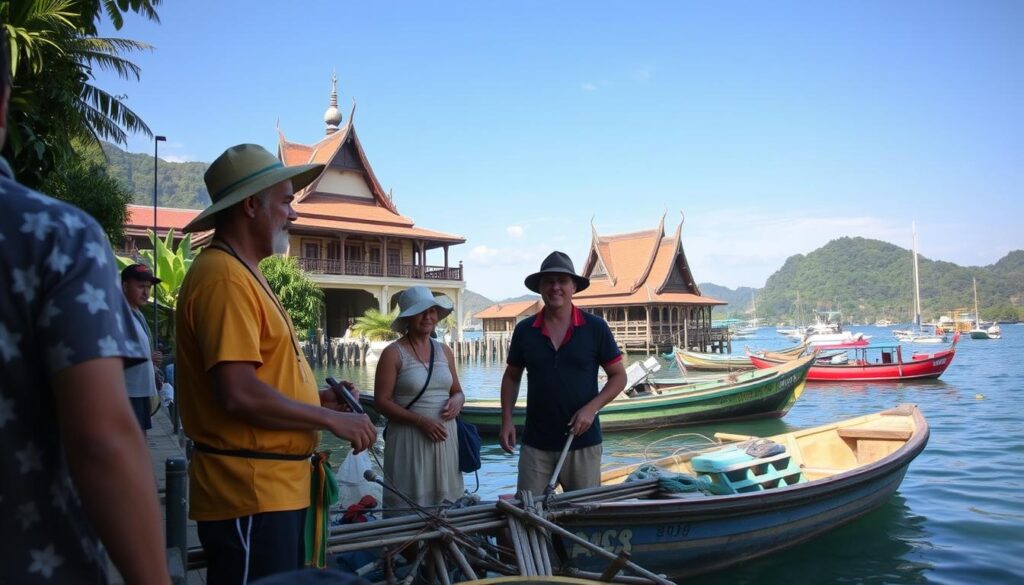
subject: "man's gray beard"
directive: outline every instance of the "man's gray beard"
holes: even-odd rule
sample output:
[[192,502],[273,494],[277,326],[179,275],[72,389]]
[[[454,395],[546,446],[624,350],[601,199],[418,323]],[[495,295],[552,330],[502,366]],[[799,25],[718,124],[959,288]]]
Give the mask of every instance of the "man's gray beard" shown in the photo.
[[287,230],[281,230],[276,232],[272,240],[272,250],[274,255],[283,255],[288,252],[289,243],[288,238],[289,234]]

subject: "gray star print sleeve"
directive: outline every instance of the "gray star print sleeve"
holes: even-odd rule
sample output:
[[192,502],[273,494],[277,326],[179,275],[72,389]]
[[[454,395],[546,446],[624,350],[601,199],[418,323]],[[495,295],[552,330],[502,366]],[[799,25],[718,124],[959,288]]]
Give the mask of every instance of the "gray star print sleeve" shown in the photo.
[[75,208],[58,203],[39,212],[49,216],[36,222],[49,222],[45,248],[40,252],[46,256],[32,268],[38,271],[39,291],[36,320],[38,337],[36,348],[45,359],[51,375],[67,367],[100,357],[123,357],[126,367],[149,358],[149,345],[137,337],[129,309],[119,285],[119,277],[111,248],[105,235],[93,219]]

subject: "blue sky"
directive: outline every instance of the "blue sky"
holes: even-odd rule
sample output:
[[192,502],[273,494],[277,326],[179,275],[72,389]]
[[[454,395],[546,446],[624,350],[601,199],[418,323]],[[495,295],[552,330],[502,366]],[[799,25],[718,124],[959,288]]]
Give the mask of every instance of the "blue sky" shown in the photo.
[[[526,293],[521,281],[552,249],[562,249],[581,265],[590,243],[592,221],[602,235],[654,228],[664,212],[669,232],[685,213],[683,243],[696,278],[728,286],[760,286],[792,254],[807,253],[839,236],[865,236],[910,248],[912,219],[917,221],[921,255],[966,265],[990,265],[1011,250],[1024,248],[1024,35],[1024,3],[1015,1],[793,2],[301,2],[173,0],[160,7],[160,26],[131,17],[123,30],[102,32],[152,43],[156,50],[133,58],[144,69],[141,83],[127,83],[101,73],[97,84],[121,95],[167,142],[160,151],[170,159],[211,161],[228,145],[250,141],[275,149],[277,119],[289,140],[312,143],[322,137],[332,70],[338,70],[340,105],[346,116],[355,98],[357,129],[376,174],[403,213],[423,227],[466,236],[450,257],[465,263],[469,288],[495,299]],[[152,153],[152,142],[137,136],[128,150]]]

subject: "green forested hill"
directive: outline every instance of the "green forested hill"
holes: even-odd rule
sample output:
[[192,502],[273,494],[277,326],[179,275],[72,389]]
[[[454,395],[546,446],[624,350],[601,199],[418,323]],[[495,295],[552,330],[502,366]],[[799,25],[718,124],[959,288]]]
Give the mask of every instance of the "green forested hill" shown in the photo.
[[[845,319],[863,322],[884,317],[901,322],[910,321],[913,304],[912,251],[888,243],[871,239],[843,237],[833,241],[809,254],[792,256],[770,277],[757,297],[758,315],[777,319],[808,321],[812,309],[842,309]],[[949,262],[935,261],[919,255],[920,284],[924,319],[933,319],[955,308],[964,307],[973,308],[972,278],[977,278],[979,299],[982,315],[987,318],[1014,319],[1024,317],[1024,250],[1012,252],[993,265],[982,267],[963,267]],[[799,292],[802,315],[797,314],[797,296]]]
[[731,316],[746,318],[752,307],[752,301],[758,290],[750,287],[739,287],[735,290],[712,283],[708,282],[698,284],[702,295],[726,302],[727,306],[717,308],[715,314],[716,318]]
[[[159,176],[157,184],[158,204],[166,207],[199,209],[207,207],[211,202],[203,180],[203,175],[210,164],[201,162],[171,162],[161,159],[157,167]],[[108,161],[107,167],[109,173],[123,184],[133,193],[133,203],[152,206],[154,161],[152,155],[137,153],[128,153],[109,143],[103,143],[103,149]]]

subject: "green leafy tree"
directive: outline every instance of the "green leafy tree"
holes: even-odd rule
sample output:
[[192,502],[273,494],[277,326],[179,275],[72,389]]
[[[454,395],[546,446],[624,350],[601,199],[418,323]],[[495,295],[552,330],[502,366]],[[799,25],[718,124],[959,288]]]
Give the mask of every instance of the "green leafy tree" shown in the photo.
[[83,158],[76,158],[47,176],[41,189],[45,193],[79,207],[98,221],[112,243],[117,244],[123,240],[123,227],[127,217],[126,205],[132,201],[132,193],[114,178],[108,175],[103,165]]
[[[139,253],[142,263],[146,264],[162,281],[153,288],[153,294],[158,306],[159,320],[159,335],[162,340],[173,342],[174,336],[174,316],[180,289],[186,275],[201,248],[192,249],[191,234],[186,234],[175,249],[173,241],[174,230],[170,230],[162,241],[152,230],[146,230],[151,243],[157,251],[156,260],[158,265],[155,269],[153,249],[140,250]],[[132,258],[117,256],[119,270],[137,262]]]
[[123,13],[134,12],[158,22],[155,7],[160,0],[11,0],[0,3],[0,20],[9,45],[13,83],[8,120],[8,139],[4,152],[20,180],[30,187],[40,188],[51,172],[64,166],[76,158],[73,141],[77,139],[96,143],[105,138],[124,144],[129,133],[152,134],[145,122],[123,102],[123,98],[111,94],[92,84],[95,68],[111,71],[125,79],[139,80],[140,68],[122,56],[126,53],[152,49],[148,44],[127,39],[98,37],[96,23],[105,14],[118,29],[123,25]]
[[396,339],[400,336],[391,329],[391,324],[398,315],[398,308],[389,313],[383,313],[376,309],[370,308],[364,314],[356,319],[352,329],[354,333],[363,336],[372,341],[386,341]]
[[295,257],[284,257],[274,255],[261,261],[259,267],[273,290],[281,301],[292,320],[298,337],[303,340],[307,339],[310,331],[314,330],[319,326],[322,313],[324,293],[299,266]]

